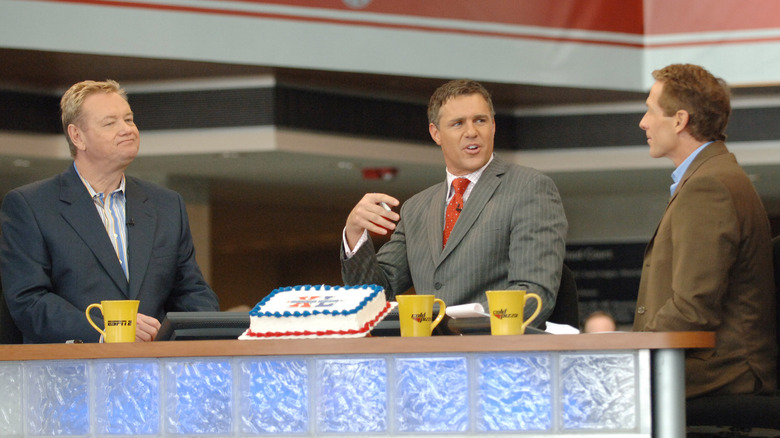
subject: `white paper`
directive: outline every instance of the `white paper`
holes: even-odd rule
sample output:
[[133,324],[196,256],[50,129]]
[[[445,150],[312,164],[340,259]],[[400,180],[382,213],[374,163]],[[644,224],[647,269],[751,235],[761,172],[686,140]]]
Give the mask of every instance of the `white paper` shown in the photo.
[[552,334],[578,334],[580,333],[579,329],[566,324],[558,324],[547,321],[546,323],[546,327],[545,331]]
[[[484,307],[479,303],[473,303],[467,304],[449,306],[446,309],[446,314],[451,318],[465,318],[486,317],[490,315],[484,311]],[[547,321],[545,332],[553,334],[578,334],[580,333],[579,329],[566,324],[557,324]]]
[[458,318],[469,318],[490,316],[484,310],[483,306],[479,303],[471,303],[473,304],[468,304],[449,306],[446,309],[446,314],[451,318],[457,319]]

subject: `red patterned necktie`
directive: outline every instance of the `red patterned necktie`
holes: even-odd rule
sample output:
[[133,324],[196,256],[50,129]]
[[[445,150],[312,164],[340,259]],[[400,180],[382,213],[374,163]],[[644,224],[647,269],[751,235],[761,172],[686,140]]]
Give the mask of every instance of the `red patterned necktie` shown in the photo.
[[470,182],[467,178],[456,178],[452,183],[455,192],[446,209],[445,224],[443,234],[443,247],[445,246],[451,232],[464,205],[463,196]]

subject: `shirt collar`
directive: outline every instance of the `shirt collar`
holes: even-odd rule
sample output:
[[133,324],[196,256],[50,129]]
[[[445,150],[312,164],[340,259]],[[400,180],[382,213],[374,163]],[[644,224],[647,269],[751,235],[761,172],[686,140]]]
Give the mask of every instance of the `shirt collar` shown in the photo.
[[[74,161],[74,168],[79,177],[84,185],[87,189],[93,199],[94,197],[100,195],[92,187],[87,180],[82,177]],[[112,193],[116,193],[118,192],[124,194],[125,189],[125,185],[126,181],[123,173],[121,179],[119,188],[113,191]],[[105,194],[102,195],[105,196]]]
[[493,154],[487,163],[479,169],[469,174],[462,176],[456,176],[450,173],[450,172],[447,168],[446,172],[447,176],[447,180],[448,194],[452,189],[452,183],[454,179],[459,178],[465,178],[469,179],[470,183],[470,187],[476,184],[484,171],[490,164],[493,160],[495,155]]
[[678,184],[692,162],[696,157],[704,148],[713,143],[713,140],[702,145],[692,152],[675,170],[671,175],[673,183],[670,187],[671,196],[675,191]]

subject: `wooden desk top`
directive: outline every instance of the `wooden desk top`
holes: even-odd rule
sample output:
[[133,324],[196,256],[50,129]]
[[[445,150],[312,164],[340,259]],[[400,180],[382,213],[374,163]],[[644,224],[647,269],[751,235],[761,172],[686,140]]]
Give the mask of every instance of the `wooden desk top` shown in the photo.
[[515,352],[546,351],[592,351],[652,349],[709,348],[715,347],[715,334],[711,332],[666,332],[660,333],[638,332],[634,333],[617,333],[561,335],[479,336],[440,336],[421,338],[381,337],[337,339],[266,340],[246,341],[232,340],[186,341],[118,344],[70,344],[0,345],[0,361],[77,359],[156,358],[187,357],[317,355],[424,353]]

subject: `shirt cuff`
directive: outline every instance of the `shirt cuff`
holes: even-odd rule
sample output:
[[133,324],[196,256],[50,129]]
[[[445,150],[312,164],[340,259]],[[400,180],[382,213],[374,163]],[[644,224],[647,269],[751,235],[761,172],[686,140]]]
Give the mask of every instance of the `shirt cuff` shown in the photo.
[[368,231],[364,230],[363,234],[355,246],[354,250],[350,250],[346,237],[346,226],[342,233],[342,237],[345,253],[346,259],[350,259],[361,247],[368,239]]

